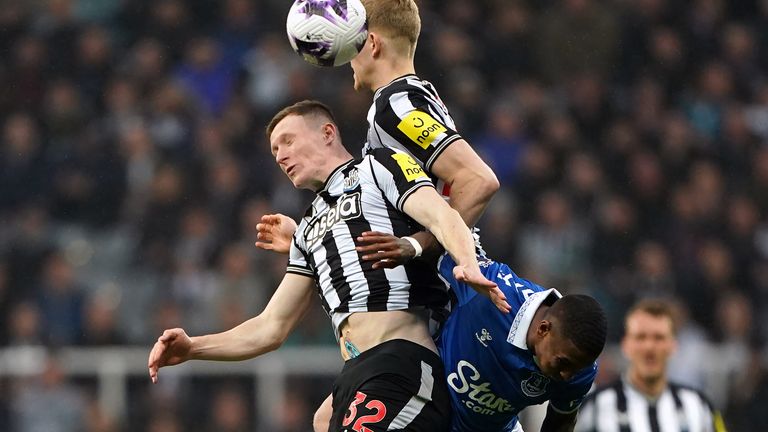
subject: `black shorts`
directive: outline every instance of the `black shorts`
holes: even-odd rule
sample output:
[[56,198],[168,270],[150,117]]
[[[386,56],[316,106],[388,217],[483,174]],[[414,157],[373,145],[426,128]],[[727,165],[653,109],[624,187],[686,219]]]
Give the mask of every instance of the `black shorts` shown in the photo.
[[444,367],[438,355],[425,347],[409,341],[397,339],[385,342],[346,362],[342,371],[333,386],[333,415],[330,422],[330,432],[367,432],[390,431],[443,432],[449,430],[451,410],[448,391],[444,376]]

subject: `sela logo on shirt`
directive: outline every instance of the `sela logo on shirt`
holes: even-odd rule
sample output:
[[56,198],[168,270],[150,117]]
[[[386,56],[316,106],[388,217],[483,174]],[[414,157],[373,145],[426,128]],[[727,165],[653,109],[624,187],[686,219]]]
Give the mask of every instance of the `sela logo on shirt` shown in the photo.
[[361,215],[361,206],[360,204],[361,196],[360,192],[356,192],[348,195],[342,195],[336,203],[329,208],[327,212],[316,218],[304,229],[304,236],[308,246],[312,246],[317,241],[323,238],[327,231],[335,224],[341,220],[346,220],[353,219]]
[[490,382],[485,382],[479,383],[481,377],[477,369],[469,362],[461,359],[457,364],[457,371],[449,374],[447,379],[450,387],[456,392],[461,395],[466,395],[467,399],[461,400],[461,403],[473,412],[484,415],[493,415],[512,411],[513,407],[507,400],[499,397],[490,390]]
[[542,395],[546,392],[546,388],[550,381],[549,378],[537,372],[533,372],[530,377],[525,380],[521,381],[521,388],[524,394],[530,397],[538,397]]
[[425,149],[441,134],[447,131],[446,127],[426,112],[416,110],[407,114],[400,122],[397,127],[402,132],[422,148]]

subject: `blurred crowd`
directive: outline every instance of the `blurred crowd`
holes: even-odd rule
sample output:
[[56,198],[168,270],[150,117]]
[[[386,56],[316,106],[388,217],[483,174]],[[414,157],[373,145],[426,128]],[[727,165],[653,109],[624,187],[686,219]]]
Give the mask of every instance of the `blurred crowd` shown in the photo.
[[[611,342],[620,340],[623,314],[635,300],[651,295],[675,302],[681,319],[679,356],[672,377],[703,389],[724,412],[732,431],[749,431],[749,411],[768,404],[765,346],[768,321],[768,0],[420,0],[423,26],[416,58],[417,73],[437,86],[461,133],[494,169],[503,186],[479,225],[488,255],[510,264],[522,276],[565,292],[595,295],[609,312]],[[283,274],[286,258],[255,250],[255,226],[261,215],[275,211],[300,217],[312,194],[296,191],[274,164],[264,134],[265,123],[283,106],[308,97],[322,100],[335,109],[346,144],[357,154],[362,146],[371,94],[354,92],[350,68],[322,69],[310,66],[290,50],[284,31],[287,0],[2,0],[0,10],[0,347],[147,345],[165,328],[181,326],[194,334],[224,330],[261,311]],[[0,381],[0,430],[47,430],[33,407],[54,397],[49,390],[72,391],[53,363],[35,385]],[[130,430],[245,430],[249,421],[247,390],[227,382],[213,391],[225,418],[243,418],[241,424],[211,426],[175,415],[171,401],[140,412],[147,421],[130,424]],[[320,307],[315,307],[289,341],[294,344],[334,344],[331,328]],[[52,430],[128,430],[96,414],[87,394],[62,408],[60,418],[82,413],[87,422]],[[298,390],[282,423],[275,431],[306,430],[313,408]],[[717,375],[702,370],[701,353],[712,344],[717,347]],[[606,361],[604,374],[617,373],[618,367]]]

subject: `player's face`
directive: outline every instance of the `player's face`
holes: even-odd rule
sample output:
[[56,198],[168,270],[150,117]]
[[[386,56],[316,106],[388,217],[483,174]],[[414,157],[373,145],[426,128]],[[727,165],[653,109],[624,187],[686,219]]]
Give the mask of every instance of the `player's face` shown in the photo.
[[625,335],[622,341],[622,349],[630,364],[631,373],[636,374],[638,378],[645,380],[655,380],[664,376],[668,360],[675,350],[676,344],[673,328],[673,324],[668,317],[658,317],[638,310],[627,318]]
[[271,152],[282,171],[286,174],[296,188],[314,189],[316,185],[324,180],[321,176],[319,168],[327,156],[322,152],[324,140],[323,130],[320,122],[307,117],[296,115],[289,115],[279,122],[275,127],[270,137]]
[[558,381],[566,381],[570,379],[579,371],[585,368],[595,361],[589,358],[585,355],[574,345],[572,341],[562,336],[557,329],[553,328],[544,334],[541,338],[535,349],[537,363],[542,372],[547,376]]
[[357,92],[362,89],[371,88],[367,78],[370,69],[371,55],[371,39],[370,34],[364,46],[358,55],[353,58],[350,63],[353,71],[354,88]]

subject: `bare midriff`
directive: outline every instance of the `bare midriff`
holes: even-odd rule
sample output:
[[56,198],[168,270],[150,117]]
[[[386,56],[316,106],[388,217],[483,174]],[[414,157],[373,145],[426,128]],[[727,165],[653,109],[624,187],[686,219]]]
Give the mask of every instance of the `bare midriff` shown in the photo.
[[345,361],[356,356],[349,350],[348,346],[354,347],[357,352],[361,353],[384,342],[395,339],[403,339],[419,344],[437,353],[437,350],[428,330],[428,312],[421,310],[404,310],[400,311],[364,312],[353,313],[341,324],[340,329],[339,347]]

